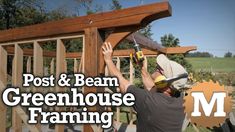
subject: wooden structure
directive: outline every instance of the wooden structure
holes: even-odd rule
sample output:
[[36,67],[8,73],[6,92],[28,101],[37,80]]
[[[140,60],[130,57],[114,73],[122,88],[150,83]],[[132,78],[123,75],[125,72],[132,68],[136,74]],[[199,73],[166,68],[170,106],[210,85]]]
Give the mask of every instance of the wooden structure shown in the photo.
[[[50,74],[54,74],[58,77],[61,72],[66,72],[67,68],[66,58],[70,58],[74,59],[74,69],[75,73],[79,69],[83,69],[85,76],[92,76],[103,75],[105,66],[101,50],[101,47],[104,41],[111,42],[113,48],[129,35],[133,33],[139,29],[144,27],[151,22],[158,19],[171,16],[171,8],[168,2],[162,2],[153,4],[130,8],[114,11],[73,18],[50,22],[18,28],[8,30],[0,31],[0,57],[1,61],[0,70],[0,91],[3,91],[7,84],[7,70],[11,68],[7,66],[7,60],[9,55],[14,55],[12,70],[12,86],[21,86],[22,82],[22,76],[24,64],[23,63],[24,57],[27,56],[28,58],[26,67],[27,71],[33,73],[38,76],[44,76],[43,60],[45,56],[51,58]],[[138,42],[144,46],[143,52],[147,55],[155,55],[159,53],[185,53],[196,48],[194,47],[188,47],[166,48],[159,46],[148,40],[137,35],[135,35]],[[31,131],[38,132],[40,131],[40,125],[31,125],[27,124],[27,115],[21,107],[19,106],[13,108],[12,115],[12,130],[18,132],[22,132],[22,121]],[[74,39],[77,38],[83,38],[83,52],[79,52],[67,53],[64,42],[66,40]],[[0,118],[0,132],[6,132],[6,107],[0,100]],[[56,52],[43,50],[42,43],[47,42],[48,41],[56,41]],[[114,51],[114,55],[124,57],[129,56],[129,52],[133,51],[129,49],[125,50]],[[91,88],[84,87],[84,94],[92,92],[103,92],[103,89]],[[64,125],[56,125],[55,130],[57,132],[64,132]],[[85,131],[93,131],[90,125],[85,125],[83,129]],[[23,48],[21,47],[26,44],[30,44],[33,45],[33,49]],[[81,57],[81,63],[79,67],[76,58],[78,58]],[[88,109],[97,111],[101,109],[96,107],[93,107]],[[56,86],[56,92],[60,92],[62,89]],[[58,112],[63,108],[57,108]]]

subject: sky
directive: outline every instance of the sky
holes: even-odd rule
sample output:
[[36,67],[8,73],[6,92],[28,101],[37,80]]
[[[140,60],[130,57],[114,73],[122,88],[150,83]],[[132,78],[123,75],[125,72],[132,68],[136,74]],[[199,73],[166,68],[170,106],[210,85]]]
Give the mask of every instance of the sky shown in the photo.
[[[155,41],[160,42],[160,38],[166,34],[172,33],[175,37],[179,38],[181,46],[197,46],[197,51],[206,51],[218,57],[223,57],[226,52],[231,51],[235,56],[235,0],[168,0],[172,8],[172,15],[173,16],[157,20],[151,23],[153,36],[152,37]],[[79,11],[79,15],[85,15],[85,11],[77,6],[76,0],[45,0],[45,3],[47,10],[50,10],[58,8],[62,8],[67,9],[68,13],[75,14]],[[164,1],[162,0],[119,0],[121,5],[125,8],[142,5]],[[94,0],[93,6],[97,5],[102,6],[103,10],[106,11],[110,10],[111,0]]]

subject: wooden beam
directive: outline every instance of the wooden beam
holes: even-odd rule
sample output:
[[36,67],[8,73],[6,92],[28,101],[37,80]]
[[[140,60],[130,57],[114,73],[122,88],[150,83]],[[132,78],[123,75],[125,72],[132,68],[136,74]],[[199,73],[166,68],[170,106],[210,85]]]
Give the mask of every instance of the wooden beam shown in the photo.
[[[30,49],[24,48],[23,51],[23,55],[26,56],[33,56],[35,47],[34,49]],[[43,51],[43,56],[48,57],[55,57],[56,56],[56,52],[50,51]],[[9,55],[10,54],[14,54],[14,47],[12,47],[8,46],[7,48],[6,46],[6,49]]]
[[[61,73],[64,73],[66,70],[65,58],[66,50],[64,44],[62,40],[58,39],[57,41],[56,56],[56,78],[58,79]],[[64,125],[62,124],[57,124],[55,127],[55,132],[64,132]],[[63,92],[65,89],[58,86],[56,86],[56,90],[57,94],[59,92]],[[57,107],[57,111],[61,111],[64,109],[61,107]]]
[[74,59],[73,72],[76,73],[78,72],[78,62],[77,58],[74,58]]
[[71,53],[66,53],[66,58],[71,58],[69,59],[78,58],[82,56],[82,52],[69,52]]
[[[113,56],[118,57],[116,56],[121,57],[129,57],[130,55],[130,53],[134,53],[135,52],[134,49],[126,49],[122,50],[114,50]],[[155,56],[160,53],[158,51],[154,51],[142,48],[143,54],[146,56]]]
[[28,116],[26,112],[25,114],[25,112],[20,106],[16,106],[15,108],[17,112],[17,113],[24,123],[28,129],[32,132],[40,132],[40,130],[34,125],[28,124]]
[[55,61],[53,57],[50,63],[50,74],[52,74],[52,76],[55,72]]
[[[29,56],[27,57],[26,68],[26,73],[32,73],[31,69],[32,71],[32,59],[31,58],[33,57]],[[26,92],[30,92],[33,90],[29,87],[25,88],[24,88]]]
[[[76,58],[81,57],[82,53],[80,52],[69,52],[71,53],[66,53],[66,58]],[[56,57],[56,52],[52,51],[49,51],[43,50],[43,55],[44,57],[48,57],[52,58]],[[34,49],[33,51],[33,49],[29,49],[25,48],[24,50],[23,48],[23,52],[24,56],[33,56]],[[14,47],[9,47],[9,46],[5,48],[7,50],[8,54],[13,55],[14,53]]]
[[0,45],[5,46],[12,46],[16,43],[21,45],[22,44],[33,44],[35,40],[36,41],[40,43],[42,43],[50,41],[57,41],[57,39],[65,40],[69,40],[74,39],[82,38],[84,37],[83,33],[77,33],[75,34],[68,34],[61,36],[57,36],[53,37],[49,36],[44,38],[38,38],[26,40],[20,40],[13,42],[0,43]]
[[0,47],[0,56],[1,60],[0,71],[0,79],[3,83],[4,84],[6,85],[7,83],[7,55],[8,55],[6,50],[1,46]]
[[196,46],[192,46],[176,47],[164,47],[160,44],[155,41],[152,40],[139,34],[140,33],[134,33],[132,34],[127,37],[126,36],[126,40],[133,42],[133,37],[135,38],[136,42],[142,46],[143,47],[147,49],[149,49],[153,51],[158,51],[159,53],[170,54],[180,54],[180,53],[184,54],[190,51],[198,49],[197,48]]
[[[3,123],[4,124],[0,124],[1,127],[0,130],[7,131],[4,129],[6,129],[6,107],[2,101],[0,101],[0,113],[1,111],[0,115],[4,114],[5,114],[5,115],[3,115],[1,119],[0,119]],[[0,80],[0,93],[3,94],[1,93],[5,90],[6,86],[7,85],[3,85],[5,84]]]
[[[23,51],[19,45],[17,44],[15,44],[15,53],[13,61],[13,67],[12,80],[13,86],[17,87],[22,86],[22,81],[23,65]],[[22,132],[22,121],[20,117],[17,112],[17,109],[14,107],[12,111],[13,111],[12,116],[12,131],[18,132]]]
[[[37,76],[42,77],[43,75],[43,50],[39,43],[36,41],[34,41],[33,48],[33,72],[34,76]],[[38,92],[42,93],[44,89],[39,87],[35,88],[37,87],[33,87],[33,92]],[[40,123],[37,123],[37,128],[39,128],[40,130],[41,126]],[[41,118],[42,117],[38,117],[37,120],[40,120]]]
[[87,16],[83,16],[75,18],[70,18],[62,20],[49,22],[44,23],[35,25],[12,29],[0,31],[0,42],[7,42],[12,41],[32,39],[46,37],[51,36],[55,36],[80,32],[83,32],[85,28],[96,27],[99,29],[103,29],[134,25],[146,26],[149,23],[155,20],[166,17],[171,16],[171,8],[168,2],[161,2],[159,3],[151,4],[119,10],[96,14],[92,14]]
[[85,70],[84,63],[84,55],[83,55],[80,60],[78,71],[84,73],[84,68]]
[[[12,80],[13,86],[18,87],[22,86],[22,82],[23,66],[23,51],[19,45],[17,44],[15,44],[15,53],[13,61],[13,67]],[[17,132],[21,132],[22,130],[22,122],[23,120],[25,124],[31,131],[35,132],[39,132],[39,131],[35,125],[29,125],[27,122],[28,117],[27,115],[20,106],[15,106],[17,107],[13,107],[12,112],[12,131]]]
[[[52,58],[50,64],[50,73],[48,74],[55,75],[55,60],[56,59]],[[52,88],[51,86],[48,91],[51,92],[55,91],[54,90],[53,86]],[[49,107],[50,110],[54,110],[54,108],[53,107]]]
[[[3,90],[5,90],[7,83],[7,52],[1,45],[0,48],[0,56],[1,60],[0,71],[0,95],[2,95]],[[1,116],[0,120],[1,124],[0,122],[0,132],[6,132],[6,128],[7,114],[7,108],[2,101],[1,99],[0,102],[0,118]]]
[[31,60],[32,62],[31,56],[28,56],[27,61],[27,66],[26,71],[27,73],[31,73],[31,68],[32,64]]
[[[100,75],[99,72],[99,64],[101,57],[99,57],[100,55],[101,45],[103,44],[103,40],[101,38],[101,34],[98,30],[97,28],[89,28],[85,30],[85,41],[84,50],[85,48],[84,55],[84,65],[85,71],[84,71],[86,76],[95,76]],[[85,93],[96,92],[98,92],[98,88],[97,90],[94,86],[93,88],[87,88],[89,89],[85,90]],[[92,68],[89,67],[92,66]],[[105,72],[103,71],[102,71],[103,73]]]
[[[98,29],[93,27],[94,28],[91,28],[85,29],[85,36],[84,55],[84,74],[87,76],[92,76],[92,77],[100,75],[100,72],[104,73],[104,71],[99,71],[100,57],[101,46],[103,43],[102,36],[105,35],[98,31]],[[104,90],[104,88],[88,87],[84,87],[84,94],[91,93],[103,92]],[[91,111],[102,111],[102,109],[97,106],[95,107],[88,107],[88,110]],[[92,131],[92,129],[90,125],[84,125],[83,130],[84,131]],[[92,69],[91,67],[92,65]]]
[[[133,26],[129,26],[116,28],[105,40],[105,42],[110,42],[113,48],[114,50],[116,46],[124,39],[130,34],[134,32],[140,28],[139,26],[135,25]],[[99,72],[102,73],[102,70],[103,72],[105,67],[104,60],[102,52],[102,48],[100,48],[99,55],[100,60],[99,64],[100,62],[99,67]]]
[[198,48],[195,46],[186,46],[184,47],[172,47],[164,48],[166,54],[177,54],[181,53],[184,54],[190,51],[196,50]]
[[[97,28],[89,28],[85,30],[85,41],[84,50],[85,48],[84,55],[84,61],[85,59],[84,65],[85,71],[84,71],[86,76],[95,76],[99,75],[99,62],[101,57],[99,57],[100,55],[101,46],[103,43],[99,32]],[[87,88],[87,90],[85,90],[85,93],[96,92],[98,92],[96,88],[94,87],[92,88]],[[89,67],[92,66],[92,68]],[[104,71],[103,72],[104,74]]]
[[[135,70],[132,62],[130,60],[129,71],[129,79],[131,84],[135,83],[134,82],[134,74]],[[129,108],[130,112],[130,120],[129,124],[133,125],[131,124],[133,124],[133,119],[134,121],[133,116],[133,111],[132,107]],[[128,115],[128,114],[127,113],[127,115]]]
[[68,70],[67,61],[65,58],[65,69],[64,73],[67,73]]
[[[136,26],[131,26],[129,27],[122,27],[117,29],[105,39],[106,42],[110,42],[113,48],[113,49],[126,37],[130,34],[135,31],[140,27]],[[100,59],[101,59],[100,63],[100,67],[99,71],[104,71],[105,63],[104,65],[104,60],[102,52],[102,49],[100,49],[99,54]]]
[[131,61],[130,60],[129,67],[129,79],[131,84],[133,84],[134,78],[134,67]]
[[33,65],[34,69],[33,67],[33,72],[35,76],[43,76],[43,50],[39,43],[35,41],[34,44],[34,49],[32,50],[34,50],[33,54],[34,52],[33,58],[34,56],[33,61]]
[[[36,41],[34,41],[33,48],[34,46],[33,53],[33,70],[34,76],[38,76],[42,77],[43,75],[43,50],[39,43]],[[42,88],[38,88],[34,87],[33,90],[33,92],[42,92],[43,90]],[[38,126],[39,128],[39,123]]]

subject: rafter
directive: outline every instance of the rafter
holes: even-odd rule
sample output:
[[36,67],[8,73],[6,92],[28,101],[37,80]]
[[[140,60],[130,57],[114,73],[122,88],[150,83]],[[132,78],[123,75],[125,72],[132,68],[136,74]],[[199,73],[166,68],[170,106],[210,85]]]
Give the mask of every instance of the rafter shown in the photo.
[[167,17],[171,15],[171,8],[168,2],[161,2],[159,3],[151,4],[119,10],[112,11],[103,13],[95,14],[74,18],[70,18],[62,20],[57,21],[53,21],[40,24],[34,25],[18,28],[8,30],[0,31],[0,43],[3,42],[32,39],[52,36],[56,36],[81,32],[84,32],[84,29],[92,27],[96,27],[99,29],[107,29],[126,26],[137,25],[145,26],[149,23],[160,18]]

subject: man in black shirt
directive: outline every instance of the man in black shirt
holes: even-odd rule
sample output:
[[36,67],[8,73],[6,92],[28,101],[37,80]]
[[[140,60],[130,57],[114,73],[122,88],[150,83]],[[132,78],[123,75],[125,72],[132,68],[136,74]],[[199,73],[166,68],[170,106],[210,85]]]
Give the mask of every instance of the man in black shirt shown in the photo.
[[112,54],[113,52],[111,44],[105,42],[104,46],[102,47],[104,56],[104,59],[107,66],[111,75],[116,76],[119,80],[120,86],[120,90],[122,93],[131,92],[135,97],[135,103],[134,108],[137,113],[137,132],[180,132],[181,130],[183,121],[185,117],[183,105],[183,97],[176,97],[175,94],[179,89],[183,88],[187,80],[183,79],[176,81],[169,86],[163,88],[159,88],[155,86],[154,81],[160,78],[165,77],[167,78],[172,77],[178,74],[186,73],[185,69],[177,63],[169,60],[165,55],[159,55],[157,58],[157,70],[150,76],[145,67],[142,67],[141,72],[144,85],[145,89],[137,88],[124,78],[119,70],[115,66],[112,60]]

